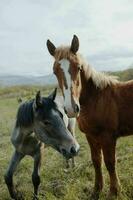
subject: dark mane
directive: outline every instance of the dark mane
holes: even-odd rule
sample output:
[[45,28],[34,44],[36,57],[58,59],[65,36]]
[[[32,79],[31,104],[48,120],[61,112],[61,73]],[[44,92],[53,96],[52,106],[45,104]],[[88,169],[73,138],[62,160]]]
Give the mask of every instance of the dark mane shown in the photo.
[[33,101],[35,100],[32,100],[28,101],[20,105],[19,110],[18,108],[16,123],[16,127],[23,127],[21,126],[26,127],[32,125],[33,121]]

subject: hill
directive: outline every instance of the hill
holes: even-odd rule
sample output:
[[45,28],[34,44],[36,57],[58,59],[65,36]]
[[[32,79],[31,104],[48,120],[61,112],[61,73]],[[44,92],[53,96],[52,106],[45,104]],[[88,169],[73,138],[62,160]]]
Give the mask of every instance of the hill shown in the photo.
[[[41,86],[48,85],[55,85],[57,82],[56,77],[52,74],[44,76],[23,76],[7,75],[0,75],[0,85],[5,86],[14,86],[18,85],[16,86],[25,85],[37,85]],[[121,78],[119,79],[122,81],[130,80],[133,79],[133,68],[131,68],[123,71],[109,72],[107,72],[107,73],[115,75]]]
[[9,75],[0,75],[0,85],[4,86],[8,86],[23,85],[53,85],[57,83],[56,78],[52,73],[51,75],[41,76],[25,76]]
[[133,68],[131,68],[121,71],[113,72],[109,72],[109,73],[114,75],[120,77],[120,80],[123,81],[133,80]]

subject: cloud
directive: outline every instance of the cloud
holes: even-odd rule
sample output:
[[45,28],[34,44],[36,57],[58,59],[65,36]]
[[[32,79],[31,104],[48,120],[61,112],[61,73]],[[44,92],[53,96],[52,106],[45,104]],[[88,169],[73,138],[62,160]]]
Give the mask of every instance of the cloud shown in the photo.
[[44,0],[11,0],[0,0],[0,73],[25,74],[47,74],[52,72],[52,60],[46,48],[46,41],[49,37],[54,42],[56,46],[63,44],[70,44],[73,34],[77,34],[80,39],[80,51],[85,57],[89,58],[90,62],[99,70],[111,70],[123,68],[133,63],[132,53],[133,51],[133,28],[133,15],[132,8],[133,4],[132,0],[114,0],[110,1],[102,0],[101,1],[95,0],[72,0],[65,1],[57,0],[52,1]]
[[104,71],[108,71],[112,70],[115,71],[125,69],[130,66],[133,62],[133,56],[132,51],[131,51],[127,49],[111,49],[107,51],[102,51],[98,53],[91,56],[89,56],[86,58],[91,65],[94,65],[97,70]]

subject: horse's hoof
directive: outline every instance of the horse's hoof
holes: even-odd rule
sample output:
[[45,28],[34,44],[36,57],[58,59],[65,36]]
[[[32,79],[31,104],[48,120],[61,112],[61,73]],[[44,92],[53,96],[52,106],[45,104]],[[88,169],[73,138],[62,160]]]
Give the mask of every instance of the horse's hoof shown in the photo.
[[31,200],[39,200],[38,196],[34,194],[33,197],[33,199]]
[[109,191],[107,198],[109,200],[116,200],[118,195],[116,194],[118,193],[110,192]]
[[75,168],[76,166],[76,164],[74,163],[72,163],[72,168]]
[[95,186],[91,195],[91,200],[98,200],[102,191],[102,187],[97,187]]
[[11,199],[16,200],[24,200],[24,198],[21,192],[17,191],[14,195],[15,196]]
[[98,192],[94,192],[91,194],[91,198],[89,199],[94,200],[98,200],[99,198],[100,192],[96,191]]
[[68,163],[66,163],[66,169],[69,169],[70,168],[70,164]]
[[119,195],[121,191],[121,188],[119,184],[117,187],[114,187],[110,188],[110,190],[107,197],[108,197],[109,200],[117,199],[117,198]]

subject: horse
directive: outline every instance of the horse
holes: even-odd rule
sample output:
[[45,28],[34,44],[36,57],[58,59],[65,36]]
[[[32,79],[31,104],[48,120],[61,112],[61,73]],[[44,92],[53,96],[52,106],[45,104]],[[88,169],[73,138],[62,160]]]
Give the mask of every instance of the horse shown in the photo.
[[97,71],[85,61],[81,54],[78,53],[79,47],[79,41],[78,36],[74,35],[71,42],[70,46],[61,46],[56,48],[54,44],[49,40],[47,40],[47,47],[49,52],[54,58],[53,72],[56,76],[64,98],[64,107],[65,111],[69,117],[76,117],[78,124],[80,130],[85,133],[91,152],[91,156],[95,171],[95,175],[94,194],[98,197],[103,187],[102,165],[102,155],[103,155],[105,164],[109,174],[110,178],[110,187],[109,196],[116,196],[120,191],[120,182],[118,178],[116,167],[116,145],[117,139],[121,136],[127,136],[133,134],[133,80],[126,82],[120,82],[116,77]]
[[19,97],[18,96],[17,101],[19,104],[23,102],[21,101],[23,101],[21,97]]
[[67,160],[77,155],[79,149],[79,145],[72,135],[68,128],[70,124],[66,115],[57,103],[55,103],[56,93],[56,89],[47,97],[41,97],[40,91],[37,93],[35,98],[21,104],[18,110],[15,124],[13,132],[11,137],[11,141],[15,149],[11,160],[8,168],[4,176],[11,198],[18,200],[23,199],[22,194],[15,189],[13,182],[13,175],[18,165],[23,158],[27,155],[31,156],[34,160],[34,167],[32,175],[32,180],[34,188],[34,194],[33,199],[37,199],[38,194],[38,190],[40,182],[40,170],[42,150],[45,144],[49,145],[63,155]]
[[[74,122],[76,122],[75,118],[69,118],[68,121],[68,128],[71,133],[75,139],[75,127],[76,123]],[[66,163],[65,167],[68,168],[70,168],[71,165],[74,169],[75,165],[75,161],[74,157],[71,159],[66,159]],[[63,101],[62,96],[56,95],[55,101],[60,107],[60,109],[63,109]],[[21,97],[18,97],[17,100],[20,105],[23,101]],[[27,99],[30,100],[31,100],[31,96],[30,98]]]

